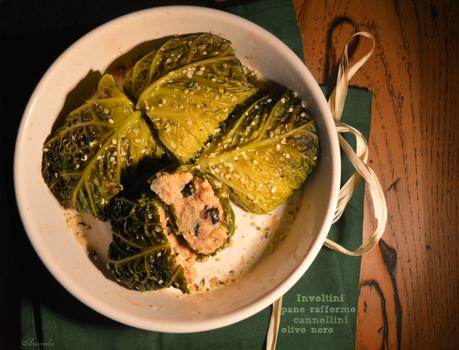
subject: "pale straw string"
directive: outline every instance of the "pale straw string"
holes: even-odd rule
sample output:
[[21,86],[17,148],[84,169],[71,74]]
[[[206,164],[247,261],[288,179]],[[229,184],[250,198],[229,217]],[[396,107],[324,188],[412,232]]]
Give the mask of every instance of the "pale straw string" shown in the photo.
[[[362,133],[351,126],[340,121],[344,106],[350,80],[355,74],[366,62],[372,54],[375,48],[375,41],[372,35],[367,32],[357,32],[349,39],[344,48],[343,55],[339,67],[336,86],[331,95],[328,102],[334,119],[340,145],[342,149],[352,163],[356,170],[353,174],[340,189],[337,206],[335,213],[333,222],[338,221],[362,178],[367,182],[368,189],[373,205],[373,211],[377,224],[375,229],[369,240],[353,251],[348,250],[339,244],[327,238],[324,243],[325,246],[335,251],[352,256],[360,256],[366,253],[375,247],[379,241],[385,229],[387,221],[387,207],[383,190],[377,176],[368,164],[368,145],[366,140]],[[275,350],[276,346],[281,316],[282,297],[273,303],[273,306],[266,343],[266,350]],[[356,36],[362,36],[371,40],[372,44],[371,50],[353,65],[349,68],[348,51],[348,45]],[[356,139],[356,150],[353,149],[341,134],[344,133],[350,133],[354,135]]]
[[[367,242],[363,244],[353,251],[348,250],[339,244],[327,238],[324,244],[327,247],[341,253],[352,256],[361,256],[375,247],[379,241],[385,229],[388,213],[384,193],[377,176],[368,164],[368,146],[365,138],[360,131],[340,121],[347,93],[349,81],[370,57],[375,48],[375,41],[372,35],[367,32],[358,32],[353,35],[345,45],[343,54],[338,71],[337,84],[335,89],[330,96],[329,103],[335,123],[340,145],[342,149],[356,169],[354,173],[343,186],[340,190],[337,207],[335,212],[334,223],[340,218],[345,208],[358,186],[361,176],[367,183],[368,189],[373,205],[373,213],[377,223],[374,231]],[[348,47],[353,38],[358,36],[362,36],[371,40],[372,44],[371,50],[353,65],[349,68],[348,53]],[[356,152],[341,135],[343,133],[350,133],[354,135],[356,139]]]
[[272,305],[272,312],[270,320],[269,327],[266,340],[266,350],[275,350],[278,336],[280,321],[281,317],[282,297],[275,301]]

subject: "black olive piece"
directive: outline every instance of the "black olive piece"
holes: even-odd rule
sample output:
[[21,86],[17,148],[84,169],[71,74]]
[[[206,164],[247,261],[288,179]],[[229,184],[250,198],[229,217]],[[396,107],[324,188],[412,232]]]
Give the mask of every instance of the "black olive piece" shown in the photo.
[[181,191],[182,194],[184,198],[186,198],[190,196],[195,192],[195,188],[193,182],[191,181],[186,184],[185,185]]
[[214,224],[214,225],[220,221],[218,208],[214,207],[210,207],[212,208],[205,208],[204,217],[205,219],[209,217],[210,217],[212,224]]

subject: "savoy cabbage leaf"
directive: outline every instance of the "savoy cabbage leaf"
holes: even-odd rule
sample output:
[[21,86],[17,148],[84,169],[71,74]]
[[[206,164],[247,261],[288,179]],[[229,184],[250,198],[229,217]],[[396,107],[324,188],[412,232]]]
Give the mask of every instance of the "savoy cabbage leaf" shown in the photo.
[[214,142],[201,154],[196,163],[201,170],[211,174],[229,188],[232,200],[246,210],[251,212],[260,214],[269,212],[285,201],[303,182],[316,165],[319,144],[315,121],[307,111],[305,102],[301,101],[292,91],[287,90],[279,100],[275,101],[268,95],[263,96],[251,104],[247,108],[234,118],[222,137]]
[[233,49],[229,41],[216,35],[208,33],[197,33],[171,37],[164,44],[150,52],[137,61],[131,70],[129,70],[126,78],[123,83],[123,87],[126,92],[136,100],[140,97],[141,93],[152,83],[167,73],[178,68],[197,61],[217,56],[221,57],[234,55]]
[[173,39],[175,49],[178,53],[174,57],[169,50],[161,51],[161,47],[157,52],[155,58],[152,62],[163,62],[167,65],[168,59],[174,58],[171,64],[174,69],[167,68],[168,72],[154,81],[155,73],[145,81],[152,80],[141,94],[137,102],[137,108],[147,114],[157,130],[159,138],[164,146],[181,162],[186,162],[192,159],[200,152],[207,141],[220,132],[220,124],[228,117],[235,107],[257,92],[257,88],[248,81],[245,70],[227,41],[211,34],[201,34],[192,36],[181,36]]
[[183,267],[177,264],[171,246],[167,237],[168,223],[166,212],[159,201],[153,197],[145,195],[134,201],[123,198],[114,198],[110,204],[110,221],[113,233],[113,241],[109,248],[109,257],[108,268],[114,275],[117,281],[128,288],[140,291],[154,290],[169,287],[175,287],[187,294],[188,289]]
[[135,167],[146,157],[159,157],[163,154],[163,150],[154,139],[149,127],[139,111],[133,111],[133,104],[120,90],[116,85],[111,75],[104,75],[99,82],[97,93],[83,105],[67,115],[62,124],[48,137],[43,147],[42,174],[46,183],[61,204],[73,206],[79,212],[87,212],[100,219],[105,219],[104,209],[112,197],[119,193],[123,188],[121,180],[123,174],[127,169]]

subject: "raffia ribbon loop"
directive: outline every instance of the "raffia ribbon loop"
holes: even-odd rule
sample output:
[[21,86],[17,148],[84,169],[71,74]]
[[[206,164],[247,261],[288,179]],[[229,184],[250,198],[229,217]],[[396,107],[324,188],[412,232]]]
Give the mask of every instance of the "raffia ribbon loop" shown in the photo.
[[[375,48],[375,41],[372,35],[367,32],[357,32],[351,36],[344,48],[343,55],[339,67],[336,86],[329,99],[330,108],[335,121],[336,128],[341,148],[354,166],[356,170],[353,174],[340,189],[337,207],[335,211],[334,223],[340,218],[355,191],[357,190],[359,183],[362,177],[367,183],[368,189],[373,205],[373,213],[377,223],[375,230],[368,241],[353,251],[349,250],[337,243],[327,238],[324,245],[333,250],[347,255],[356,256],[362,255],[369,251],[377,245],[384,231],[387,221],[387,207],[383,190],[377,176],[368,164],[368,145],[366,139],[360,131],[340,121],[344,106],[347,94],[349,82],[358,70],[362,67],[372,54]],[[369,52],[368,52],[353,65],[349,67],[348,48],[351,41],[357,36],[362,36],[371,40],[372,46]],[[344,133],[350,133],[354,135],[356,139],[356,149],[355,151],[341,134]]]
[[[361,31],[353,34],[345,45],[341,61],[339,66],[336,86],[329,98],[329,104],[333,116],[336,121],[340,120],[343,110],[348,90],[348,86],[349,82],[356,73],[366,62],[371,56],[375,48],[375,41],[373,37],[370,33]],[[372,44],[370,51],[349,68],[348,48],[353,39],[358,36],[362,36],[371,40]]]

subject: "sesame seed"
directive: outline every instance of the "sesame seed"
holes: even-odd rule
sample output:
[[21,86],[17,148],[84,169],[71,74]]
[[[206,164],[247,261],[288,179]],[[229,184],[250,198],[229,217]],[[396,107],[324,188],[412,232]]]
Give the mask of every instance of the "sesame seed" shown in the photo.
[[286,144],[287,142],[286,143],[286,138],[284,138],[281,140],[281,144]]
[[79,169],[80,168],[80,164],[76,164],[76,169]]
[[117,140],[116,139],[112,139],[112,144],[115,145],[117,144]]
[[305,101],[302,101],[301,104],[302,107],[305,108],[306,108],[307,105]]
[[110,124],[114,124],[114,122],[112,118],[109,118],[108,121]]
[[109,162],[115,163],[116,160],[114,156],[111,156],[109,160],[111,161]]
[[43,152],[45,152],[45,153],[49,151],[49,149],[47,148],[43,148]]
[[285,98],[281,98],[281,103],[284,104],[285,104],[286,100]]
[[269,103],[273,102],[272,101],[272,99],[270,98],[266,101]]
[[301,117],[306,117],[306,113],[304,112],[302,112],[301,115]]
[[290,107],[288,110],[289,113],[292,113],[294,109],[292,108],[294,107]]
[[276,188],[274,187],[271,188],[271,193],[275,193],[276,192]]
[[281,146],[278,144],[276,144],[276,150],[280,150]]
[[161,101],[162,104],[166,104],[167,103],[167,99],[166,98],[162,98]]

